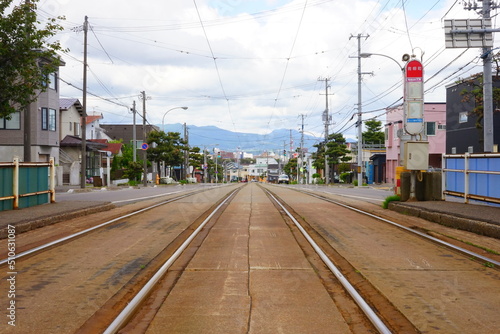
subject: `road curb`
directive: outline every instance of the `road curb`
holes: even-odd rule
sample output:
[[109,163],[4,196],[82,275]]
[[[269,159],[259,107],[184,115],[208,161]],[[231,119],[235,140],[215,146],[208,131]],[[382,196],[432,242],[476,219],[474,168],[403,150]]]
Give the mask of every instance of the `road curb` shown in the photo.
[[[76,211],[65,212],[53,215],[41,217],[35,219],[16,222],[11,224],[11,225],[15,226],[15,230],[16,234],[22,233],[42,227],[50,225],[66,220],[84,216],[113,209],[116,205],[109,203],[98,205],[82,209],[74,210]],[[0,240],[8,238],[8,227],[0,228]]]
[[389,202],[389,209],[400,213],[417,217],[445,226],[458,229],[493,238],[500,239],[500,226],[490,223],[469,218],[453,216],[445,213],[428,210],[396,202]]

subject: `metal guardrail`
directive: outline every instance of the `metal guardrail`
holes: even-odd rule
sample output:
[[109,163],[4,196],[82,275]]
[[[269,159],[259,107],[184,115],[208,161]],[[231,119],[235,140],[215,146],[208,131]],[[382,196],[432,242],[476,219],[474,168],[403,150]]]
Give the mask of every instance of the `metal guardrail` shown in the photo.
[[[443,190],[442,197],[444,201],[445,195],[449,195],[459,197],[463,197],[464,203],[468,203],[470,199],[493,203],[500,204],[500,197],[493,192],[500,193],[497,189],[500,187],[500,153],[492,153],[476,154],[466,153],[464,154],[443,154],[442,159],[443,163],[442,174],[442,188]],[[488,159],[481,168],[471,168],[471,161],[475,162],[476,167],[478,164],[478,160]],[[464,165],[460,168],[448,168],[448,163],[450,160],[455,162],[458,165]],[[449,176],[455,176],[454,184]],[[458,178],[459,174],[463,174],[462,179]],[[496,188],[490,189],[492,185],[496,186]],[[484,177],[477,177],[484,174]]]
[[[15,158],[12,163],[6,163],[0,162],[0,168],[9,170],[5,176],[2,172],[2,183],[0,189],[0,202],[5,201],[12,200],[12,207],[7,209],[0,207],[0,210],[19,209],[21,199],[41,195],[48,194],[50,203],[55,203],[55,167],[54,158],[51,158],[49,163],[25,162],[19,162],[19,158]],[[40,181],[39,179],[38,175],[35,175],[35,180],[27,180],[23,179],[20,171],[23,167],[27,169],[34,168],[38,168],[40,167],[48,167],[48,174],[45,180],[43,174]],[[36,182],[36,189],[32,190],[34,185],[25,183],[23,185],[22,182],[28,182],[32,181]],[[25,207],[36,205],[42,203],[32,204],[28,200]]]

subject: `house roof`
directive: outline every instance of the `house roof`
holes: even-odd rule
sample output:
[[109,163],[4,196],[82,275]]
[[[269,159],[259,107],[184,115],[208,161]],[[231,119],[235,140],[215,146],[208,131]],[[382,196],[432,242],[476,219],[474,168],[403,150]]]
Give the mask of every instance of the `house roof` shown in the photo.
[[91,141],[99,143],[108,144],[108,140],[106,139],[91,139],[93,140],[89,140]]
[[[76,136],[72,136],[68,135],[64,137],[64,138],[60,143],[61,148],[62,147],[78,147],[82,145],[82,139]],[[95,142],[88,140],[90,141],[86,141],[86,144],[87,150],[92,151],[103,150],[106,146],[106,144]]]
[[123,145],[122,143],[107,143],[107,148],[106,148],[102,150],[109,151],[115,155],[120,153],[121,149]]
[[68,110],[71,106],[75,106],[75,107],[80,114],[83,112],[83,107],[78,99],[74,98],[60,98],[59,102],[60,106],[60,110]]
[[87,116],[86,119],[86,123],[89,124],[103,118],[103,116],[101,115],[96,115],[92,116]]
[[106,147],[99,149],[103,151],[108,151],[115,155],[120,153],[121,149],[123,145],[122,143],[108,143],[107,139],[91,139],[93,140],[88,140],[92,142],[106,145]]

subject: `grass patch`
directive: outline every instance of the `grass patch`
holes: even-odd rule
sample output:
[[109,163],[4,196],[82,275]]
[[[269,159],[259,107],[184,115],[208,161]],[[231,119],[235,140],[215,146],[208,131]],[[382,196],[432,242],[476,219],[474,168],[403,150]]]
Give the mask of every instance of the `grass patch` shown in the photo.
[[398,195],[387,196],[386,198],[382,204],[382,207],[385,209],[387,209],[389,205],[390,202],[395,201],[400,201],[400,196]]
[[500,253],[496,251],[483,246],[478,245],[468,241],[463,240],[459,238],[448,235],[447,235],[440,233],[440,234],[445,236],[449,238],[463,243],[480,249],[489,253],[496,255],[500,255]]

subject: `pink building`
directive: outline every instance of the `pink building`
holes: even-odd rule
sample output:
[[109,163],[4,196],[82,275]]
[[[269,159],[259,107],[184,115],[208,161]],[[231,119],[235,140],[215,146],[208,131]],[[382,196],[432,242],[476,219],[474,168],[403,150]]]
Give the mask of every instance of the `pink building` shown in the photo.
[[[424,135],[426,135],[429,143],[429,168],[441,168],[441,163],[442,155],[446,149],[446,103],[424,103]],[[387,123],[385,126],[386,165],[386,177],[385,182],[395,184],[396,167],[401,165],[400,147],[404,145],[404,141],[400,135],[404,134],[403,125],[403,106],[387,110]]]

